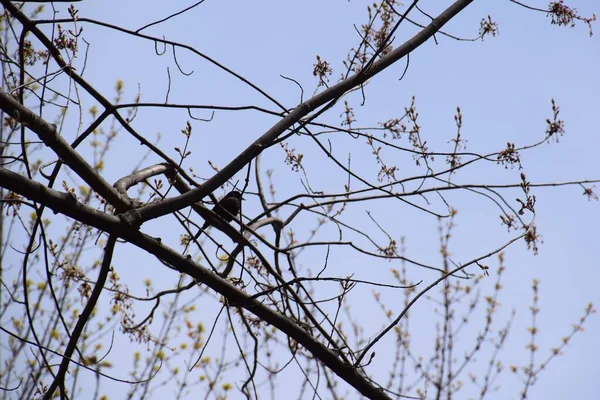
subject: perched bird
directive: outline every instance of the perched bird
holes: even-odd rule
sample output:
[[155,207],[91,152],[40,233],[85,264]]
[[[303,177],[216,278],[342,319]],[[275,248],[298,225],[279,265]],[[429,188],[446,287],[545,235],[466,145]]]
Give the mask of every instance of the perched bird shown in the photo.
[[[232,221],[239,213],[241,208],[241,202],[243,199],[242,194],[239,190],[234,190],[225,195],[211,210],[228,222]],[[207,220],[204,224],[201,229],[196,236],[197,237],[207,228],[212,224]]]

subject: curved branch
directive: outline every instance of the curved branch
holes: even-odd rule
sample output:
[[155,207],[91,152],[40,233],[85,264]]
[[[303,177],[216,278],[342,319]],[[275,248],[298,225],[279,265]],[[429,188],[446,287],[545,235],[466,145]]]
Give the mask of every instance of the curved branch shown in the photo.
[[56,376],[44,395],[43,400],[50,400],[58,387],[61,392],[61,397],[65,393],[64,383],[64,379],[67,372],[71,357],[76,347],[77,342],[97,303],[109,273],[114,249],[118,235],[111,234],[106,244],[104,257],[97,281],[86,305],[79,317],[65,350],[64,356]]

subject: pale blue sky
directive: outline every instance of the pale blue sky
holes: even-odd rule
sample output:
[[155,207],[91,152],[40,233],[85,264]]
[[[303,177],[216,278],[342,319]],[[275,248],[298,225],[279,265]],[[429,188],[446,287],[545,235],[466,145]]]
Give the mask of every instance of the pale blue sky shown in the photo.
[[[437,34],[438,44],[430,41],[411,54],[409,71],[399,82],[405,64],[401,62],[380,74],[366,88],[367,104],[361,108],[359,91],[345,97],[354,108],[358,126],[369,126],[401,114],[414,95],[423,135],[432,150],[449,151],[455,130],[453,116],[457,106],[461,106],[464,124],[462,132],[470,151],[488,153],[504,147],[507,141],[522,145],[544,138],[545,119],[551,116],[550,98],[555,98],[565,121],[566,136],[521,156],[528,180],[535,183],[599,178],[600,32],[590,38],[587,27],[581,23],[574,29],[552,26],[547,16],[523,9],[508,1],[496,2],[476,1],[444,28],[453,35],[476,37],[481,19],[489,14],[499,23],[500,36],[474,42],[458,42]],[[343,70],[341,62],[360,39],[352,26],[366,22],[366,1],[208,1],[189,12],[143,32],[188,44],[238,72],[290,108],[299,103],[299,89],[279,74],[296,79],[304,88],[305,99],[313,93],[316,83],[311,71],[317,54],[331,63],[334,82]],[[518,311],[503,356],[504,364],[525,364],[532,278],[541,280],[538,346],[542,359],[566,335],[589,301],[600,304],[597,283],[600,278],[597,249],[600,230],[600,204],[582,197],[583,188],[571,187],[537,189],[537,224],[544,241],[536,257],[520,242],[507,250],[501,320],[514,308]],[[90,42],[85,78],[109,98],[117,78],[125,81],[126,101],[133,100],[139,83],[143,101],[164,102],[167,86],[167,66],[171,73],[170,102],[224,105],[257,105],[276,110],[263,96],[194,55],[178,50],[178,60],[184,72],[195,71],[189,78],[178,73],[169,48],[163,57],[156,56],[151,43],[83,23],[85,39]],[[592,399],[600,391],[596,359],[599,353],[600,320],[594,315],[561,357],[553,362],[530,392],[531,399]],[[206,158],[222,166],[276,122],[275,118],[251,112],[231,113],[217,112],[212,123],[195,122],[191,148],[195,157],[187,163],[203,178],[211,174]],[[448,198],[459,212],[450,250],[455,261],[464,262],[498,247],[511,237],[498,222],[498,209],[471,194],[448,194]],[[379,203],[370,209],[397,237],[406,236],[408,256],[430,264],[440,265],[437,220],[411,208]],[[81,15],[134,30],[192,4],[188,2],[111,1],[76,3]],[[174,146],[183,146],[181,131],[189,117],[185,111],[140,110],[133,126],[148,138],[162,134],[161,148],[175,158]],[[332,260],[328,274],[384,281],[390,277],[389,268],[400,268],[392,263],[368,264],[358,257],[340,252]],[[333,167],[305,140],[292,139],[289,144],[305,154],[311,185],[342,192],[344,179],[330,174]],[[134,167],[145,150],[123,135],[106,166],[105,177],[112,182]],[[276,168],[274,178],[280,199],[300,189],[299,176],[282,164],[285,154],[275,147],[264,153],[264,168]],[[456,183],[518,183],[520,171],[488,166],[475,166],[456,176]],[[424,302],[413,309],[413,344],[426,354],[433,347],[432,310]],[[383,322],[382,315],[374,315],[371,303],[356,300],[370,297],[371,289],[359,289],[353,306],[368,335],[375,335]],[[140,269],[126,267],[142,256],[130,246],[119,246],[116,253],[120,275],[135,288],[139,283]],[[503,388],[489,399],[517,398],[522,385],[506,370],[498,382]],[[159,220],[144,225],[143,231],[161,236],[166,243],[178,244],[180,230],[169,236],[172,223]],[[156,282],[176,279],[173,272],[147,257],[145,270]],[[600,11],[594,1],[582,0],[568,2],[585,16]],[[322,264],[322,252],[307,253],[302,263],[317,272]],[[343,161],[347,152],[357,154],[364,144],[340,142],[336,150]],[[427,284],[437,275],[413,266],[411,277]],[[352,164],[366,171],[375,168],[372,158],[355,156]],[[420,6],[434,16],[450,4],[428,1]],[[397,31],[396,46],[417,31],[407,23]],[[415,165],[409,156],[399,162],[401,176],[409,176]],[[323,116],[323,122],[340,123],[339,107]],[[489,289],[494,285],[496,260],[488,260],[492,275],[483,285]],[[390,293],[389,306],[399,313],[402,304]],[[506,200],[516,207],[515,197],[522,197],[518,191],[506,192]],[[364,213],[349,216],[350,221],[369,224]],[[386,359],[386,346],[378,344],[376,361]],[[371,371],[383,378],[387,374],[374,363]],[[545,9],[547,4],[537,0],[528,4]],[[248,215],[260,205],[247,202]],[[208,118],[210,113],[197,111],[193,115]],[[145,165],[159,160],[150,158]]]

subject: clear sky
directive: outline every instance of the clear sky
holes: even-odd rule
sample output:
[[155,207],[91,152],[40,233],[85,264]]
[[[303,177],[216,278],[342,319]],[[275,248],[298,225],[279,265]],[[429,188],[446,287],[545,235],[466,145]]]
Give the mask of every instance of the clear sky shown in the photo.
[[[531,183],[558,182],[600,178],[600,123],[600,27],[591,38],[586,25],[580,22],[573,28],[552,26],[544,14],[528,11],[508,1],[489,2],[479,0],[450,22],[443,30],[461,37],[477,37],[480,20],[490,14],[499,26],[499,36],[473,42],[453,40],[439,34],[410,55],[410,69],[400,81],[405,63],[398,63],[371,80],[365,91],[367,102],[362,107],[360,91],[345,97],[354,108],[358,126],[376,126],[377,122],[400,116],[414,95],[424,138],[432,150],[449,151],[455,130],[454,113],[460,105],[468,151],[487,153],[501,149],[510,141],[522,146],[543,139],[553,97],[565,122],[566,135],[521,155],[525,174]],[[185,14],[143,31],[147,34],[165,37],[194,47],[255,83],[290,109],[300,102],[299,88],[279,75],[295,79],[304,87],[304,100],[314,92],[317,82],[311,71],[318,54],[333,66],[332,82],[344,71],[342,63],[351,48],[361,41],[354,27],[366,22],[368,1],[257,1],[209,0]],[[502,358],[505,365],[524,365],[528,359],[527,346],[532,278],[540,279],[539,347],[541,359],[560,343],[589,302],[600,303],[598,241],[600,230],[600,203],[586,199],[580,186],[535,189],[538,230],[544,237],[537,257],[520,241],[505,252],[507,270],[501,300],[500,322],[506,319],[513,308],[517,313]],[[90,44],[84,77],[110,99],[116,80],[124,80],[126,101],[132,101],[139,87],[143,101],[164,102],[168,87],[167,66],[171,81],[169,102],[223,105],[257,105],[276,110],[264,97],[197,56],[178,50],[177,57],[183,72],[195,71],[188,77],[178,72],[169,48],[164,56],[157,56],[151,43],[83,23],[83,36]],[[600,391],[597,369],[600,331],[600,320],[595,314],[558,359],[549,365],[529,394],[532,399],[593,399]],[[207,159],[222,167],[277,121],[274,117],[251,112],[231,113],[217,112],[211,124],[193,121],[192,158],[186,162],[203,178],[212,175]],[[496,248],[514,236],[498,223],[498,209],[476,195],[455,193],[447,197],[458,211],[450,249],[454,261],[462,263]],[[405,236],[408,256],[429,264],[440,265],[437,220],[410,207],[380,203],[369,209],[396,237]],[[166,2],[105,0],[76,3],[80,15],[134,30],[184,8],[193,2]],[[160,147],[175,158],[174,147],[183,145],[181,130],[189,118],[186,111],[169,111],[141,109],[132,125],[150,139],[161,133]],[[294,138],[289,145],[305,153],[307,172],[316,190],[343,191],[344,178],[333,172],[331,165],[308,141]],[[400,268],[394,263],[365,264],[363,259],[340,251],[330,261],[329,274],[384,281],[390,279],[389,268]],[[110,183],[134,168],[146,150],[124,135],[113,149],[104,173]],[[272,168],[279,199],[301,190],[301,174],[293,173],[282,163],[286,155],[276,147],[264,153],[264,169]],[[456,176],[456,183],[518,183],[520,170],[478,165]],[[426,356],[433,346],[433,310],[424,302],[414,307],[413,343]],[[352,300],[353,314],[362,321],[367,336],[375,335],[386,319],[373,311],[371,289],[360,289]],[[140,269],[126,267],[140,261],[140,253],[124,245],[117,248],[115,263],[124,281],[140,288]],[[335,150],[342,161],[351,152],[356,170],[368,171],[377,168],[363,144],[341,142]],[[506,370],[497,383],[503,388],[488,398],[518,398],[522,384]],[[144,231],[162,237],[164,242],[177,246],[180,230],[169,237],[169,229],[176,229],[172,222],[154,221],[144,226]],[[143,258],[154,281],[173,282],[177,276],[150,258]],[[589,0],[568,0],[584,17],[600,10],[597,3]],[[307,270],[318,271],[323,261],[321,252],[309,252],[301,259]],[[435,16],[452,2],[423,1],[422,9]],[[431,282],[437,274],[411,266],[411,279]],[[397,31],[395,46],[418,31],[407,23]],[[376,232],[361,209],[347,218]],[[484,289],[492,290],[498,262],[494,259],[488,261],[491,277],[483,282]],[[408,156],[400,162],[399,176],[409,176],[415,165]],[[341,107],[324,114],[322,121],[340,124]],[[370,371],[384,378],[387,363],[374,363]],[[398,313],[402,305],[390,291],[388,306]],[[505,198],[514,208],[520,191],[507,191]],[[248,214],[260,208],[253,198],[245,207]],[[385,361],[386,346],[382,344],[373,350]],[[56,4],[59,16],[66,17],[66,5]],[[194,111],[195,117],[210,118],[210,112]],[[527,4],[546,9],[543,1],[534,0]],[[473,325],[468,335],[474,336],[481,325]],[[117,386],[107,393],[118,399]],[[143,166],[159,161],[151,156]],[[426,17],[414,17],[425,24]],[[244,172],[235,177],[243,181]]]

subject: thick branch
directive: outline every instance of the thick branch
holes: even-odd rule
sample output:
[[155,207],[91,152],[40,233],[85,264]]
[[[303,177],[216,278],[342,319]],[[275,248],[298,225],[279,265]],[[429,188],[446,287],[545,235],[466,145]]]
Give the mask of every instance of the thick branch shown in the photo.
[[139,214],[135,217],[145,221],[163,216],[186,207],[202,199],[232,177],[265,149],[269,147],[282,133],[313,111],[329,102],[339,98],[348,91],[364,83],[369,79],[401,59],[421,45],[431,37],[452,18],[469,5],[474,0],[458,0],[438,16],[425,28],[399,47],[372,64],[369,68],[342,81],[299,105],[241,153],[230,163],[199,187],[181,196],[150,204],[138,210]]
[[126,197],[122,196],[92,168],[92,166],[83,159],[79,153],[72,148],[70,144],[61,137],[54,126],[45,121],[36,114],[20,103],[12,96],[0,88],[0,108],[13,117],[15,120],[24,125],[37,134],[40,139],[58,155],[58,157],[85,181],[95,191],[118,210],[123,211],[130,208],[131,203]]
[[[71,65],[66,62],[61,55],[60,51],[45,34],[15,5],[8,0],[0,0],[0,2],[10,14],[16,18],[23,26],[25,30],[29,30],[47,49],[56,63],[65,73],[85,90],[109,112],[130,134],[154,152],[163,159],[176,167],[178,164],[157,147],[135,131],[130,125],[119,113],[115,106],[73,69]],[[193,180],[183,170],[178,169],[179,173],[192,183]],[[118,204],[114,206],[120,211],[122,211]],[[92,129],[87,132],[91,133]]]
[[333,352],[288,318],[264,305],[259,301],[239,289],[226,280],[161,244],[160,240],[146,235],[124,223],[117,217],[83,205],[70,194],[59,192],[6,169],[0,167],[0,181],[4,187],[32,200],[45,205],[54,211],[65,215],[110,234],[117,235],[169,264],[178,271],[187,275],[204,284],[225,297],[230,305],[244,308],[262,320],[272,325],[302,345],[326,366],[362,394],[371,399],[390,399],[384,393],[350,365],[344,362]]

